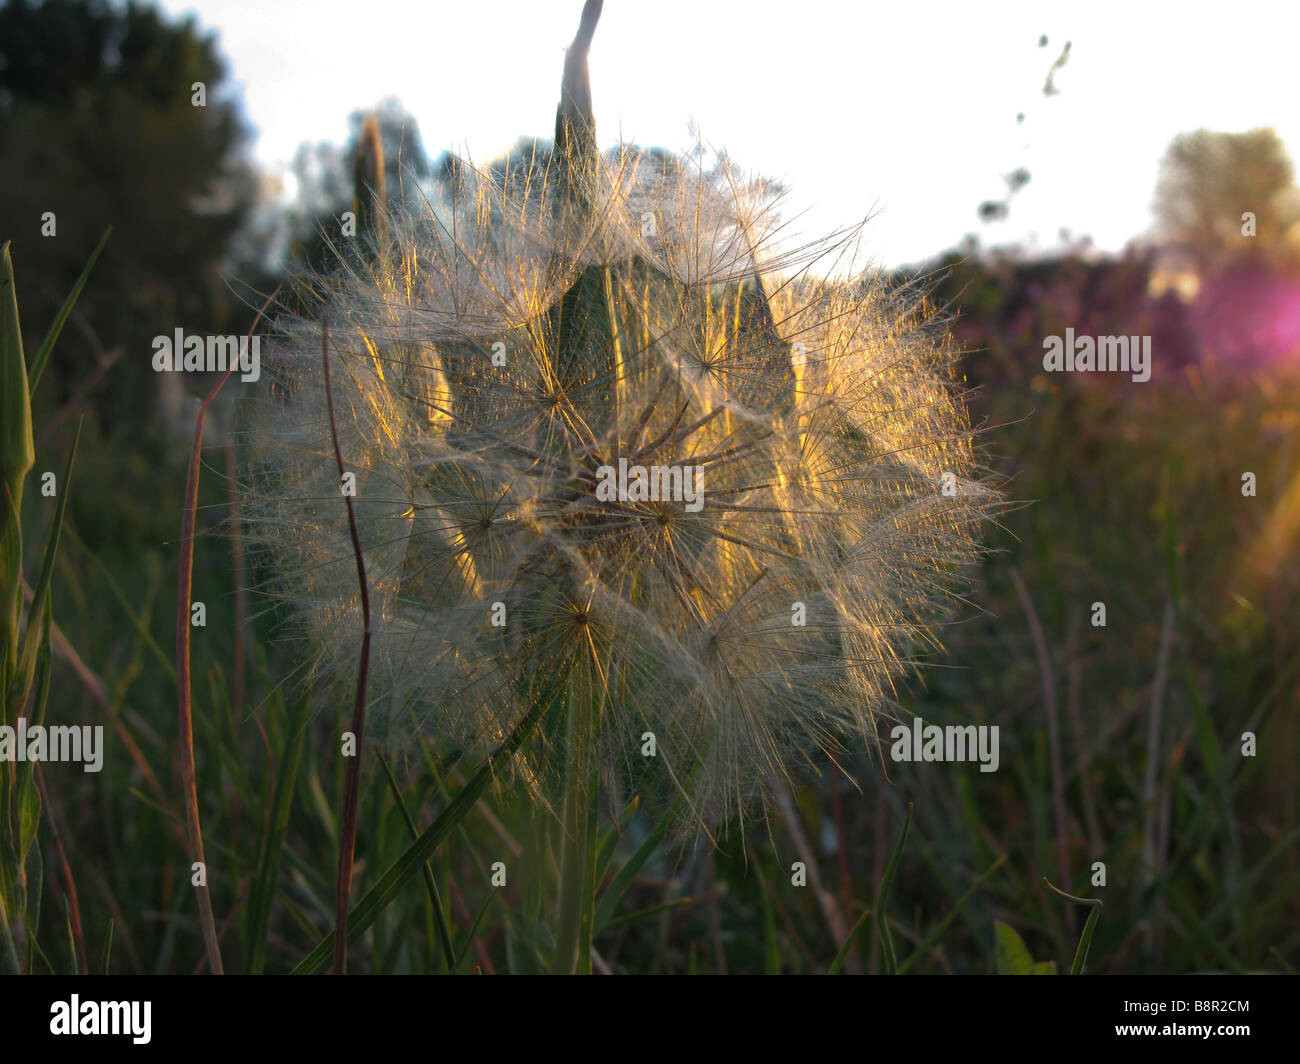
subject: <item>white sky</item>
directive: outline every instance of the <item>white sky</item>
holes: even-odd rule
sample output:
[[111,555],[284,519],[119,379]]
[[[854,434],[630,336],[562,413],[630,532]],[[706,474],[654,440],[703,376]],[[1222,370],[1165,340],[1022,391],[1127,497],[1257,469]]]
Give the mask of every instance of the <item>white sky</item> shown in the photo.
[[[786,181],[804,228],[827,231],[879,210],[866,232],[866,253],[887,267],[924,260],[976,231],[985,245],[1018,242],[1035,249],[1056,246],[1062,227],[1112,251],[1148,229],[1159,160],[1176,133],[1205,127],[1232,132],[1272,125],[1300,159],[1300,102],[1294,41],[1300,20],[1296,0],[1031,2],[799,0],[606,0],[590,60],[598,135],[604,148],[618,138],[686,149],[693,119],[707,143],[725,149],[741,167]],[[524,135],[551,136],[565,47],[577,27],[580,0],[161,0],[170,13],[195,12],[203,29],[215,29],[258,136],[253,149],[263,168],[281,173],[302,141],[344,141],[349,113],[393,94],[416,118],[431,156],[450,146],[483,163]],[[1012,202],[1009,222],[986,226],[975,216],[978,203],[1003,195],[1002,177],[1023,165],[1033,180]],[[1048,69],[1069,39],[1070,61],[1055,77],[1060,96],[1042,95]]]

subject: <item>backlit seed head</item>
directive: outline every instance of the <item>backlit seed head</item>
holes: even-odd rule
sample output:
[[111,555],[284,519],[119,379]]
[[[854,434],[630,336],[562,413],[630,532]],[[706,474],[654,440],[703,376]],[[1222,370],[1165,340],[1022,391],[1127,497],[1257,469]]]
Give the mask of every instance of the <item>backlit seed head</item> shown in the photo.
[[[858,230],[791,251],[777,244],[779,190],[699,151],[682,157],[624,147],[584,160],[539,147],[481,172],[460,164],[418,210],[390,214],[383,239],[312,284],[326,297],[334,398],[342,456],[363,487],[355,501],[373,605],[370,721],[379,740],[394,745],[425,735],[490,753],[528,712],[549,677],[566,676],[573,698],[601,694],[600,743],[607,767],[644,788],[684,788],[694,817],[721,823],[811,755],[874,743],[876,714],[891,707],[894,681],[962,585],[980,523],[997,505],[997,494],[980,483],[964,413],[949,376],[954,350],[916,292],[890,291],[877,277],[844,269]],[[312,649],[312,676],[353,682],[362,620],[346,510],[338,492],[321,371],[322,320],[284,318],[269,370],[279,387],[250,423],[260,454],[249,482],[252,532],[272,563],[272,591],[284,597]],[[600,469],[629,465],[700,468],[706,488],[697,512],[674,500],[604,502],[595,496]],[[543,730],[516,762],[536,781],[550,733]],[[655,733],[657,758],[641,757],[643,733]],[[957,494],[939,493],[942,472],[957,476]],[[806,605],[806,624],[790,624],[793,601]],[[493,603],[505,603],[505,626],[492,624]],[[505,366],[493,363],[493,343],[505,344]],[[830,280],[814,268],[829,261],[840,267]]]

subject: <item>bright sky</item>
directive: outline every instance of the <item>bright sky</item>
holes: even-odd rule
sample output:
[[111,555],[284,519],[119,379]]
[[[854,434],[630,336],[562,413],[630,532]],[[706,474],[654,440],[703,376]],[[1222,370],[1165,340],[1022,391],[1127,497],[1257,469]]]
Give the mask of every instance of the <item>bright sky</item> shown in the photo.
[[[1015,242],[1038,250],[1058,245],[1062,227],[1111,251],[1147,230],[1160,157],[1176,133],[1204,127],[1231,132],[1272,125],[1300,160],[1294,43],[1300,11],[1290,0],[1050,3],[895,0],[894,4],[845,0],[606,0],[590,61],[598,135],[604,148],[618,138],[687,149],[693,120],[707,143],[725,149],[740,167],[786,181],[803,229],[830,230],[878,210],[864,241],[871,260],[887,266],[922,261],[976,231],[985,245]],[[169,13],[195,12],[203,28],[216,30],[258,136],[254,152],[265,169],[282,173],[301,141],[345,141],[348,113],[394,94],[417,119],[430,155],[450,146],[483,163],[524,135],[551,136],[564,50],[576,28],[582,0],[161,0]],[[976,218],[978,204],[1003,195],[1002,176],[1023,165],[1033,178],[1012,203],[1009,221],[990,226]],[[1043,95],[1047,72],[1068,39],[1070,60],[1055,76],[1060,95]]]

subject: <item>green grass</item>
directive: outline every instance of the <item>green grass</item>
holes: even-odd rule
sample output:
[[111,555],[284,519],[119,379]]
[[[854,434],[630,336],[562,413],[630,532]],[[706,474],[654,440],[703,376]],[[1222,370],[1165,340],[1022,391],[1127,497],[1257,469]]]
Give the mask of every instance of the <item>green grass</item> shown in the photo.
[[[1045,384],[1037,375],[976,398],[975,415],[1000,427],[986,436],[990,466],[1010,477],[1010,497],[1026,502],[994,528],[977,598],[898,696],[900,705],[930,721],[1000,725],[1002,767],[889,764],[889,783],[868,751],[847,752],[833,802],[828,777],[809,776],[792,794],[791,814],[708,840],[676,840],[628,794],[603,786],[592,852],[597,888],[584,902],[597,972],[981,972],[1084,968],[1088,973],[1292,970],[1300,960],[1300,871],[1294,767],[1299,753],[1296,516],[1300,487],[1300,378],[1281,374],[1213,379],[1194,374],[1139,387]],[[76,971],[80,952],[95,971],[188,973],[206,966],[186,848],[178,767],[172,634],[186,445],[150,429],[106,438],[89,418],[68,483],[74,420],[35,454],[34,476],[55,469],[68,493],[43,499],[29,481],[21,512],[24,571],[40,573],[65,504],[56,562],[46,568],[53,605],[45,719],[105,724],[107,750],[101,774],[50,764],[43,778],[79,904],[74,922],[50,819],[35,832],[41,876],[19,962],[33,971]],[[239,626],[223,451],[204,451],[193,594],[208,605],[207,627],[191,631],[197,784],[212,901],[227,972],[319,971],[329,959],[344,763],[337,744],[351,712],[346,694],[300,689],[278,614],[256,599]],[[386,766],[368,756],[361,787],[350,936],[352,971],[544,971],[560,930],[544,888],[558,873],[558,823],[484,768],[428,742]],[[1062,809],[1056,808],[1044,682],[1052,684],[1058,714]],[[792,885],[790,866],[811,851],[824,892]],[[1105,902],[1086,913],[1041,887],[1045,875],[1067,893]],[[1257,497],[1240,496],[1242,471],[1257,473]],[[1044,636],[1041,658],[1017,575]],[[1091,626],[1093,602],[1106,603],[1107,627]],[[1257,756],[1241,756],[1242,732],[1257,736]],[[245,675],[235,683],[236,640],[243,640]],[[37,427],[56,411],[38,394]],[[506,886],[492,885],[495,863],[504,864]],[[1105,863],[1105,886],[1094,885],[1094,862]]]

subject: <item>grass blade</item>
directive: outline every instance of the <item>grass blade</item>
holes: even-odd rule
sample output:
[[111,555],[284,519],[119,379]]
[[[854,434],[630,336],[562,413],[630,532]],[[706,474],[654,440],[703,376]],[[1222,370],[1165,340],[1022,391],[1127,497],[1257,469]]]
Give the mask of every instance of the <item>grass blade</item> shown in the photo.
[[19,706],[26,702],[34,674],[37,654],[42,645],[48,647],[49,635],[47,623],[50,606],[50,594],[55,558],[65,517],[72,471],[84,419],[78,424],[64,469],[55,514],[49,534],[41,570],[33,594],[20,661],[16,694]]
[[89,258],[81,274],[66,298],[38,349],[29,371],[29,394],[33,394],[54,346],[67,320],[112,232],[110,225],[103,234],[97,246]]
[[[443,952],[448,971],[455,971],[460,958],[454,952],[443,906],[435,877],[430,863],[426,860],[422,866],[426,886],[433,911],[441,947]],[[413,841],[418,842],[420,835],[417,825],[411,816],[401,793],[400,787],[387,760],[376,745],[375,751],[376,757],[385,773],[402,816]]]
[[1087,906],[1091,910],[1082,931],[1071,967],[1070,975],[1082,974],[1097,921],[1103,904],[1100,899],[1086,899],[1071,895],[1055,887],[1044,875],[1042,881],[1044,885],[1057,894],[1076,904]]
[[105,975],[109,974],[109,969],[115,925],[114,919],[110,918],[109,920],[101,956],[99,968],[101,974]]
[[0,697],[8,698],[17,666],[21,612],[22,552],[21,507],[24,482],[34,463],[34,444],[29,393],[26,387],[25,361],[10,248],[8,241],[0,249],[0,416],[0,479],[3,483],[4,507],[0,524],[0,690]]
[[1007,859],[1005,854],[998,857],[994,864],[982,874],[956,902],[942,920],[937,923],[924,940],[907,958],[898,965],[898,974],[905,974],[910,968],[926,951],[930,949],[951,923],[960,913],[965,904],[975,892]]
[[827,975],[835,975],[839,973],[853,945],[863,928],[873,916],[873,909],[867,909],[859,917],[851,929],[846,939],[827,970]]
[[620,869],[602,895],[596,907],[594,926],[596,935],[609,927],[612,920],[615,908],[635,877],[661,843],[685,800],[683,796],[679,796],[673,805],[625,864]]
[[[674,899],[616,918],[608,925],[608,929],[632,925],[649,917],[696,904],[696,899],[688,897]],[[779,974],[779,970],[766,974]]]
[[482,921],[496,897],[495,891],[488,895],[473,922],[459,951],[457,951],[452,962],[451,971],[456,972],[473,943],[479,927]]
[[913,805],[909,802],[902,831],[897,845],[886,868],[879,890],[875,908],[878,933],[880,937],[881,951],[887,974],[897,974],[897,961],[891,933],[888,926],[887,903],[888,894],[897,870],[909,832],[913,809]]
[[[420,870],[438,846],[472,808],[492,778],[494,764],[510,757],[527,739],[561,691],[563,680],[553,683],[546,697],[540,700],[509,737],[460,791],[437,818],[389,869],[350,912],[347,928],[348,941],[354,942],[369,928],[392,901],[403,884]],[[294,970],[291,974],[313,974],[334,954],[334,935],[331,931]]]
[[[885,910],[888,893],[897,870],[910,829],[913,805],[909,803],[899,840],[884,871],[877,895],[874,913],[887,975],[899,974],[895,952],[889,930]],[[828,976],[839,973],[856,939],[872,914],[872,910],[868,910],[858,918],[827,971]]]
[[304,704],[295,725],[276,781],[272,804],[272,814],[261,851],[249,900],[249,916],[246,954],[249,974],[261,974],[264,964],[266,941],[284,837],[288,822],[306,736],[309,717]]

